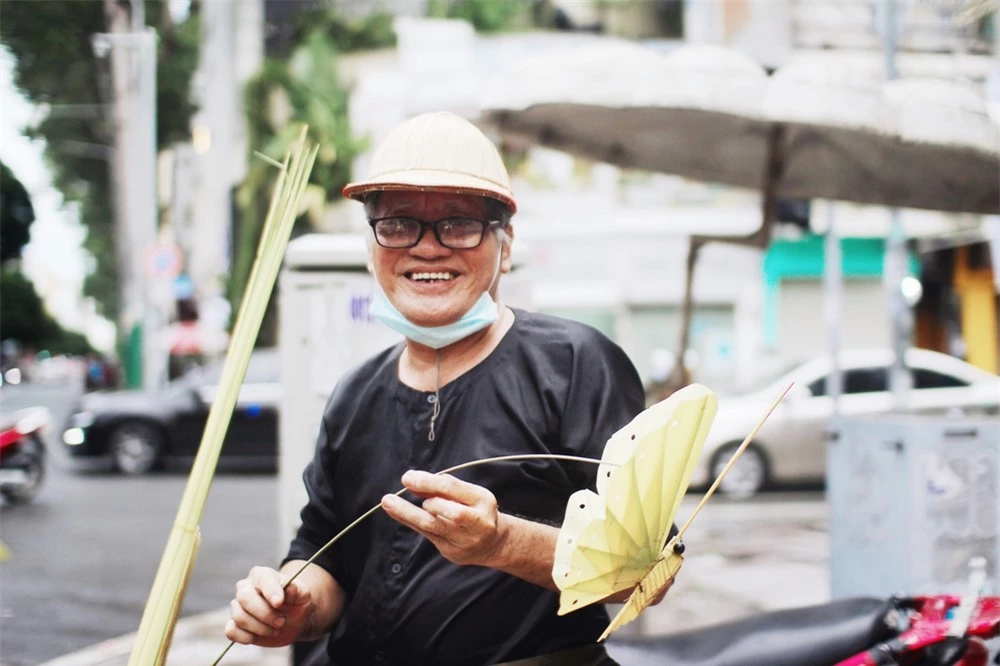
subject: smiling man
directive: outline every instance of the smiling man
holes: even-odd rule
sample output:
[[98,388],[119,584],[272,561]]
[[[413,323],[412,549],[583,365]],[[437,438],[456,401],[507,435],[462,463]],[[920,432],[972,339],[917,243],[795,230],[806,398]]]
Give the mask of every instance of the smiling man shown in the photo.
[[[570,321],[504,306],[499,297],[499,280],[511,270],[512,216],[517,207],[497,148],[474,125],[450,113],[433,113],[415,117],[396,128],[377,149],[368,180],[346,186],[344,194],[363,202],[370,226],[370,267],[377,284],[372,313],[406,340],[368,360],[340,380],[326,408],[314,459],[303,474],[310,500],[301,512],[302,524],[279,571],[257,566],[238,585],[226,636],[240,643],[279,646],[328,635],[327,664],[613,664],[596,641],[609,619],[600,604],[558,617],[558,593],[551,577],[556,539],[570,493],[593,485],[595,466],[538,459],[478,466],[451,476],[431,473],[465,462],[508,454],[562,454],[600,458],[606,440],[645,406],[640,377],[622,350],[594,329]],[[384,509],[354,528],[283,590],[281,583],[342,529],[377,503]],[[400,497],[390,494],[402,485],[409,491]]]

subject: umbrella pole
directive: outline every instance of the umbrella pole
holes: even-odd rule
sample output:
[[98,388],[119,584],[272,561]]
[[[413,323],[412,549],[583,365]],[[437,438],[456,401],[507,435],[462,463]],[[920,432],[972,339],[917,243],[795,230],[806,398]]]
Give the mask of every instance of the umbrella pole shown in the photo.
[[763,249],[767,248],[770,244],[777,207],[777,187],[780,180],[783,175],[785,163],[785,126],[776,123],[771,129],[768,139],[768,145],[767,168],[763,185],[762,210],[762,222],[759,230],[747,238],[745,244]]
[[673,369],[669,379],[669,392],[671,393],[685,386],[688,382],[687,371],[684,358],[684,353],[687,349],[690,342],[690,326],[693,310],[693,275],[699,252],[705,241],[698,236],[690,236],[685,275],[685,287],[681,311],[681,324],[679,348]]
[[704,236],[693,235],[690,239],[687,262],[684,298],[681,311],[680,342],[675,365],[669,380],[670,393],[687,384],[687,371],[684,360],[684,353],[690,343],[690,327],[693,316],[693,279],[694,269],[701,247],[710,242],[721,242],[763,249],[768,247],[772,236],[773,226],[777,204],[777,187],[784,170],[785,160],[785,126],[775,123],[770,129],[767,146],[767,165],[764,182],[762,186],[762,223],[756,232],[744,237]]

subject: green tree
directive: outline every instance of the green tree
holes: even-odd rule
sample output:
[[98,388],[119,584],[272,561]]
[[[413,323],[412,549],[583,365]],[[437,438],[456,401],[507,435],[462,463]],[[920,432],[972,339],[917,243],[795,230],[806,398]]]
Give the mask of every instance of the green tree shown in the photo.
[[38,349],[46,348],[55,353],[83,354],[93,350],[83,334],[64,329],[46,310],[34,286],[20,271],[19,261],[23,248],[30,240],[30,226],[35,220],[32,202],[26,189],[6,165],[0,163],[0,266],[0,336],[4,339],[14,339],[25,345]]
[[[341,197],[341,189],[349,181],[351,161],[366,147],[366,142],[353,136],[348,121],[348,95],[338,80],[337,60],[339,52],[388,46],[395,42],[390,16],[375,14],[357,23],[348,22],[335,11],[327,9],[304,13],[298,17],[292,41],[282,58],[267,58],[259,71],[247,84],[244,94],[244,108],[247,121],[248,147],[280,162],[304,123],[309,126],[310,138],[321,146],[304,200],[306,208],[297,221],[293,234],[300,234],[310,228],[310,217],[319,216],[324,208]],[[228,291],[233,310],[237,311],[252,265],[277,172],[274,166],[250,154],[247,176],[236,193],[240,220],[234,231],[234,253]],[[262,327],[261,344],[273,344],[274,320],[272,307]]]
[[476,30],[482,32],[496,32],[516,28],[531,27],[535,17],[533,0],[430,0],[428,7],[428,15],[432,17],[462,19],[471,23]]
[[0,162],[0,263],[20,257],[23,248],[30,240],[30,226],[35,218],[33,207],[29,196],[22,183],[18,180],[7,166]]
[[[84,282],[84,294],[93,297],[101,314],[117,322],[120,305],[111,203],[111,184],[107,159],[113,128],[103,105],[108,102],[107,64],[95,57],[91,43],[91,35],[107,31],[104,3],[95,1],[51,0],[44,2],[3,2],[0,40],[14,56],[14,84],[31,102],[49,106],[50,113],[34,127],[24,128],[25,135],[45,140],[45,155],[54,184],[66,201],[78,203],[81,222],[88,232],[83,246],[95,258],[95,269]],[[164,0],[145,0],[147,23],[158,31],[157,136],[160,148],[189,135],[189,120],[193,109],[188,96],[189,81],[197,63],[199,24],[196,3],[188,20],[174,25]]]
[[325,7],[299,13],[294,20],[291,39],[288,43],[290,47],[275,56],[285,60],[293,50],[306,41],[311,33],[316,32],[324,34],[340,53],[389,47],[396,43],[396,37],[393,26],[394,17],[388,13],[377,12],[355,21],[348,20],[335,9]]
[[64,353],[80,355],[94,351],[85,336],[80,333],[64,329],[47,311],[32,282],[21,273],[16,261],[7,261],[0,270],[0,333],[4,340],[13,339],[25,346],[39,350],[46,349],[55,354]]

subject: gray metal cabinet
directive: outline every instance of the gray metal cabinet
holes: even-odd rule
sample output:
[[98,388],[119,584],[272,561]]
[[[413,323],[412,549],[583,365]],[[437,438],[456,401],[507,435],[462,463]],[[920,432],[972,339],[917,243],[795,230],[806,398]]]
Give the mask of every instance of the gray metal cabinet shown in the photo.
[[828,446],[827,493],[830,515],[831,594],[836,598],[859,595],[963,593],[970,558],[981,555],[987,559],[987,588],[999,594],[998,569],[1000,562],[1000,419],[909,415],[834,419]]

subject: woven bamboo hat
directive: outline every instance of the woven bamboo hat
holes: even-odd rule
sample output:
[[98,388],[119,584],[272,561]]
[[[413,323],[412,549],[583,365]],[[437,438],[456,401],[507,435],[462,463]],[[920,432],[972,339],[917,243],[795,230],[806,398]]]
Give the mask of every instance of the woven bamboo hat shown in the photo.
[[410,190],[473,194],[497,199],[505,204],[513,214],[516,210],[516,203],[511,192],[508,174],[497,148],[475,125],[457,115],[447,112],[435,112],[415,116],[396,127],[379,145],[374,155],[367,180],[349,184],[343,188],[343,195],[360,201],[369,191]]

